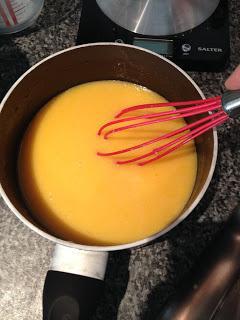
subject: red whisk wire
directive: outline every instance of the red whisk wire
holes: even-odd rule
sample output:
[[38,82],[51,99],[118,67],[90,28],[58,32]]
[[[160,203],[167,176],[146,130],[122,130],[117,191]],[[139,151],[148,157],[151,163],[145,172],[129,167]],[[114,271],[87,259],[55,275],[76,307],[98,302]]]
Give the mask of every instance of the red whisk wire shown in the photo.
[[221,110],[220,112],[212,114],[197,121],[180,128],[169,133],[163,135],[159,137],[149,140],[145,142],[128,148],[106,153],[102,152],[98,152],[97,154],[101,156],[111,156],[121,154],[138,149],[145,146],[152,144],[164,139],[170,138],[176,135],[193,128],[210,120],[215,118],[220,115],[224,114],[223,110],[222,112]]
[[171,148],[165,152],[155,157],[145,161],[141,162],[138,163],[139,166],[142,166],[154,161],[160,159],[165,156],[179,148],[187,143],[192,140],[206,132],[214,127],[219,125],[223,123],[227,120],[228,117],[224,115],[221,119],[218,120],[214,123],[209,124],[209,126],[202,130],[201,130],[194,134],[192,136],[178,144],[172,148]]
[[[168,154],[172,152],[183,145],[217,125],[222,123],[228,118],[226,114],[223,112],[220,117],[214,120],[212,120],[204,125],[198,128],[193,130],[187,134],[185,134],[182,136],[160,147],[153,149],[152,151],[140,156],[132,158],[133,159],[118,161],[115,163],[120,164],[125,164],[135,162],[146,158],[166,149],[168,150],[163,153],[160,154],[155,157],[145,161],[138,163],[138,165],[144,165],[153,161],[159,159]],[[173,147],[169,149],[167,148],[171,147]]]
[[198,109],[190,111],[185,112],[183,109],[181,113],[177,110],[174,110],[169,117],[162,117],[162,116],[156,119],[146,121],[133,124],[119,127],[116,128],[108,131],[104,134],[104,139],[106,139],[111,135],[116,133],[122,131],[129,129],[150,125],[157,123],[164,122],[171,120],[176,120],[176,119],[189,117],[195,115],[201,114],[206,112],[213,111],[217,109],[220,109],[219,105],[215,105],[207,107],[203,107],[200,109]]
[[203,100],[204,99],[198,100],[185,101],[177,102],[168,102],[158,103],[146,104],[128,107],[121,110],[115,117],[116,118],[120,117],[121,116],[126,113],[137,110],[152,108],[165,107],[166,105],[169,106],[187,106],[191,105],[193,106],[197,104],[201,104],[205,102],[206,103],[207,102],[221,100],[221,96],[218,96],[210,98]]
[[[99,129],[98,134],[99,135],[101,135],[102,131],[106,128],[115,124],[121,123],[122,122],[126,122],[133,121],[141,119],[155,118],[162,117],[167,115],[176,114],[182,114],[188,111],[193,111],[192,107],[188,107],[188,108],[166,111],[155,113],[147,114],[136,116],[135,116],[114,120],[105,124]],[[219,110],[221,108],[218,103],[217,101],[211,101],[207,103],[204,103],[204,105],[199,105],[194,107],[194,110],[202,110],[202,112],[216,110],[219,106]],[[208,107],[214,107],[209,109],[204,109]],[[169,105],[165,104],[164,104],[165,107]],[[106,134],[105,137],[106,139]]]
[[[165,156],[179,148],[214,127],[224,122],[228,119],[228,115],[223,111],[221,101],[221,96],[214,97],[204,100],[184,101],[180,102],[147,104],[129,107],[122,110],[116,115],[115,119],[103,125],[98,132],[98,136],[105,132],[103,136],[106,140],[111,135],[126,130],[141,127],[177,119],[181,118],[185,118],[206,113],[210,113],[208,115],[192,123],[184,125],[184,126],[171,132],[163,134],[157,137],[136,145],[126,148],[110,152],[98,152],[97,154],[101,156],[113,156],[133,151],[153,144],[165,139],[173,138],[171,141],[154,148],[149,152],[124,160],[120,160],[115,163],[120,164],[125,164],[137,162],[138,165],[142,166]],[[127,113],[137,110],[155,108],[168,107],[170,106],[181,107],[173,110],[151,113],[135,116],[120,118],[119,117]],[[122,123],[124,124],[112,129],[104,130],[107,128]]]

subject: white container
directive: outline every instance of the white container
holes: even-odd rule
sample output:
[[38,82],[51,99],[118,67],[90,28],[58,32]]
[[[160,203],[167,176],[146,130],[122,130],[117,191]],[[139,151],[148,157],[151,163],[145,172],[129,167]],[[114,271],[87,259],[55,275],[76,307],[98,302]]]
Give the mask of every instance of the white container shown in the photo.
[[44,3],[44,0],[0,0],[0,34],[9,34],[18,32],[23,30],[31,26],[36,20],[40,13]]

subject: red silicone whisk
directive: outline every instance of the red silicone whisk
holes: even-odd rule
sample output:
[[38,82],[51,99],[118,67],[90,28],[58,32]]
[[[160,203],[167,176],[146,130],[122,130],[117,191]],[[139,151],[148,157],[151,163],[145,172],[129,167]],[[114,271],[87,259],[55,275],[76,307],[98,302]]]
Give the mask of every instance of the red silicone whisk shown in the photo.
[[[171,132],[146,141],[140,144],[123,149],[110,152],[98,152],[98,156],[111,156],[124,154],[143,147],[143,154],[124,160],[117,161],[117,164],[125,164],[134,162],[141,166],[161,158],[167,155],[177,149],[209,130],[225,122],[230,117],[237,117],[240,113],[240,90],[226,92],[221,96],[200,100],[177,102],[169,102],[150,104],[139,105],[126,108],[120,111],[115,117],[115,119],[103,125],[98,131],[98,135],[102,135],[106,139],[112,135],[125,130],[146,126],[162,122],[169,121],[181,118],[185,118],[205,113],[209,113],[208,115],[190,124],[185,125],[178,129]],[[144,152],[144,147],[175,136],[178,136],[171,141],[158,147],[154,147],[150,152]],[[157,112],[151,113],[147,113],[137,116],[129,116],[130,113],[137,110],[146,110],[156,108]],[[161,111],[161,108],[168,106],[181,107],[175,110],[165,111]]]

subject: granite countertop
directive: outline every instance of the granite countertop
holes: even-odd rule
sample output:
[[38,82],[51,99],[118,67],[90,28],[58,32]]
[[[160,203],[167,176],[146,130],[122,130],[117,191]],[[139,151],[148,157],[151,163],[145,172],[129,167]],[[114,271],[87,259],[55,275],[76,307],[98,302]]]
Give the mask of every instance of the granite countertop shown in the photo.
[[[240,121],[236,120],[223,125],[219,130],[219,154],[215,173],[209,189],[200,204],[188,218],[165,236],[145,247],[126,251],[111,253],[106,278],[106,286],[103,298],[94,319],[127,319],[139,320],[151,319],[164,302],[174,293],[181,279],[193,265],[200,253],[208,244],[216,232],[221,228],[240,198],[240,137],[239,133]],[[41,320],[41,298],[44,279],[50,263],[53,244],[37,235],[24,226],[10,211],[0,197],[0,319],[9,320]],[[81,7],[78,0],[46,0],[44,8],[35,28],[28,34],[11,37],[0,37],[0,99],[19,76],[32,65],[50,54],[75,44]],[[224,81],[240,60],[240,2],[236,0],[230,0],[231,61],[230,65],[224,73],[203,73],[191,72],[190,74],[207,96],[219,94],[223,88]]]

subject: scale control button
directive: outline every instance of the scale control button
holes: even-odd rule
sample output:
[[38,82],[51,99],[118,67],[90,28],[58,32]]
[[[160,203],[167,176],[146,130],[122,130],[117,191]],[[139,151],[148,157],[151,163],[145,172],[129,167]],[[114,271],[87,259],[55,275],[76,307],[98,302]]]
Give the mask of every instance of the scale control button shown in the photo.
[[188,53],[186,52],[190,52],[192,48],[190,44],[186,43],[182,44],[182,48],[181,46],[183,52]]
[[120,39],[116,39],[115,42],[118,43],[124,43],[124,41],[123,40],[119,38]]

